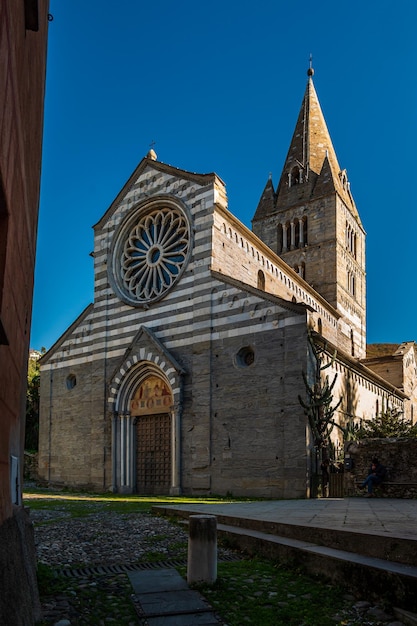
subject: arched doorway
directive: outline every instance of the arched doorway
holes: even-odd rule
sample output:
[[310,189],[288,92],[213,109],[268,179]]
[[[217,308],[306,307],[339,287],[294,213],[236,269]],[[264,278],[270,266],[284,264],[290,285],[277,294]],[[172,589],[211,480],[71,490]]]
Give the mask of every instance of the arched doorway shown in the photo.
[[[158,340],[152,331],[142,326],[134,339],[132,349],[119,364],[109,382],[109,412],[112,416],[111,421],[111,470],[112,490],[116,493],[132,493],[142,488],[155,493],[163,489],[165,494],[176,495],[181,494],[181,473],[180,469],[181,441],[182,390],[184,369]],[[138,482],[138,459],[146,459],[150,449],[154,451],[159,447],[168,452],[169,461],[163,460],[163,480],[157,477],[157,471],[153,472],[154,479],[143,478],[143,470]],[[163,441],[168,431],[170,435],[168,444],[159,445],[157,440]],[[165,482],[168,469],[170,467],[168,486],[161,487]],[[148,471],[146,477],[153,473]]]
[[165,380],[159,376],[152,374],[141,381],[134,393],[130,403],[130,412],[136,431],[135,435],[136,463],[136,492],[144,494],[165,494],[169,492],[171,486],[172,466],[172,411],[173,401],[171,389]]

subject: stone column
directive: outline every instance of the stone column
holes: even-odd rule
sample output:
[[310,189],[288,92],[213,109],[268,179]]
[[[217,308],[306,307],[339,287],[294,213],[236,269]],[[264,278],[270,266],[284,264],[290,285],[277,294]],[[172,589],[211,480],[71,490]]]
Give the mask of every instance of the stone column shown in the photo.
[[304,222],[303,220],[299,220],[299,246],[300,248],[304,247]]
[[124,413],[119,415],[120,431],[120,487],[122,491],[124,487],[126,482],[126,476],[125,453],[126,448],[125,425],[125,417]]
[[170,495],[181,495],[180,459],[181,449],[180,445],[181,437],[181,416],[182,406],[179,404],[175,404],[171,413],[171,480]]
[[117,484],[117,469],[118,457],[117,453],[118,445],[118,415],[117,411],[114,410],[112,420],[112,439],[111,443],[112,449],[112,492],[116,494],[118,489]]
[[217,578],[217,518],[213,515],[191,515],[189,518],[189,532],[188,551],[187,574],[187,582],[191,584],[199,582],[214,583]]
[[131,417],[129,412],[120,415],[120,491],[122,493],[129,493],[132,491],[131,476],[132,472],[131,445]]

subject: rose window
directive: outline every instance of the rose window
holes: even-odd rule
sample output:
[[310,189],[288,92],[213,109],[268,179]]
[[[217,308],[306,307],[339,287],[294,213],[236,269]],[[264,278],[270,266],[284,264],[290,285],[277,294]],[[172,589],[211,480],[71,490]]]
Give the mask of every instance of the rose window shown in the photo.
[[116,255],[119,259],[117,275],[116,279],[124,300],[132,304],[143,304],[161,298],[174,284],[180,276],[188,258],[190,249],[190,234],[189,223],[183,212],[177,207],[158,207],[145,213],[141,212],[135,220],[130,219],[119,240],[116,249]]

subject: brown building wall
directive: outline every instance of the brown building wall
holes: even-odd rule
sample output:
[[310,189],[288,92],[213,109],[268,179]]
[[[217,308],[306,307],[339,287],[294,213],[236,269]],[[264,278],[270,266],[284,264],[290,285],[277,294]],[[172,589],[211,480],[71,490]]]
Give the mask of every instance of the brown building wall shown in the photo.
[[2,327],[2,341],[0,347],[0,407],[3,431],[0,440],[0,522],[12,514],[12,500],[9,487],[9,454],[22,458],[23,427],[22,422],[25,412],[25,394],[32,298],[40,181],[45,71],[46,64],[47,2],[39,1],[39,31],[33,31],[26,28],[24,2],[18,3],[7,0],[0,5],[0,135],[2,139],[0,146],[0,215],[2,231],[0,257],[0,319]]
[[21,485],[23,477],[23,454],[27,371],[39,198],[46,54],[48,1],[31,2],[6,0],[0,3],[0,277],[0,546],[0,623],[5,624],[31,624],[38,613],[32,558],[28,525],[21,519],[24,514],[21,504]]
[[[213,443],[211,463],[212,467],[212,492],[217,493],[228,491],[234,495],[245,495],[269,497],[306,497],[307,452],[306,445],[306,419],[297,397],[305,393],[301,370],[306,371],[307,343],[306,326],[301,324],[262,334],[230,339],[226,342],[216,342],[213,346],[213,353],[216,364],[212,379],[213,398],[212,403]],[[236,366],[236,355],[244,344],[251,346],[254,352],[254,364],[247,367]]]
[[[227,336],[211,341],[196,341],[176,350],[173,355],[185,368],[181,428],[181,485],[184,493],[193,494],[211,493],[271,497],[306,497],[306,420],[297,397],[305,392],[301,371],[306,369],[307,342],[305,318],[301,315],[299,324],[263,333],[249,333],[245,336]],[[52,483],[94,488],[98,490],[110,489],[112,484],[111,451],[111,415],[105,406],[107,395],[103,382],[104,364],[101,360],[52,370],[49,377],[41,377],[41,413],[46,417],[52,408],[54,417],[51,422],[44,418],[41,422],[39,464],[40,477]],[[253,365],[240,367],[236,357],[243,346],[250,346],[254,353]],[[109,379],[119,363],[119,359],[112,359],[105,364]],[[71,390],[67,388],[66,380],[70,374],[76,377],[77,383]]]

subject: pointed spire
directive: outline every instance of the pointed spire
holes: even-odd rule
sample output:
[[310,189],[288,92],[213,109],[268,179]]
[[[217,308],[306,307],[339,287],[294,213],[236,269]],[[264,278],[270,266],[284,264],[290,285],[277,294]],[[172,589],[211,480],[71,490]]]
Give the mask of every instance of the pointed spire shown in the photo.
[[[310,55],[310,64],[307,72],[308,78],[305,92],[288,153],[285,162],[277,191],[277,209],[287,207],[295,194],[298,201],[310,199],[315,195],[316,189],[323,166],[326,160],[327,193],[331,190],[329,185],[333,185],[333,190],[338,192],[350,208],[358,215],[347,183],[346,176],[343,178],[338,161],[320,105],[313,81],[314,70],[312,66],[312,59]],[[292,189],[297,186],[296,190]]]
[[271,174],[269,174],[268,180],[266,184],[258,204],[255,214],[253,218],[254,221],[272,213],[274,210],[275,202],[276,198]]

